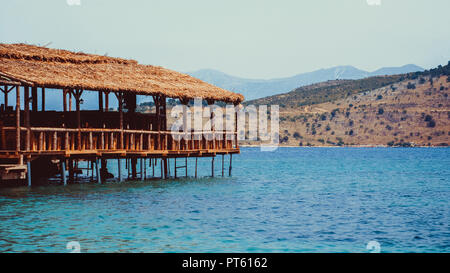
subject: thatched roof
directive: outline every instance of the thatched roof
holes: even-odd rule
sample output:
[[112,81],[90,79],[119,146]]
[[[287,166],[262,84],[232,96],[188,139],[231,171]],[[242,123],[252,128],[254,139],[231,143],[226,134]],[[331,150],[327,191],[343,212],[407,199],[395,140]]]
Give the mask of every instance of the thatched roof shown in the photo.
[[28,85],[52,88],[67,88],[102,91],[117,91],[132,92],[143,95],[163,95],[173,98],[188,99],[199,98],[236,103],[240,103],[245,98],[240,94],[231,92],[204,82],[191,76],[157,66],[145,65],[140,65],[136,61],[97,55],[60,50],[23,44],[0,44],[0,75]]

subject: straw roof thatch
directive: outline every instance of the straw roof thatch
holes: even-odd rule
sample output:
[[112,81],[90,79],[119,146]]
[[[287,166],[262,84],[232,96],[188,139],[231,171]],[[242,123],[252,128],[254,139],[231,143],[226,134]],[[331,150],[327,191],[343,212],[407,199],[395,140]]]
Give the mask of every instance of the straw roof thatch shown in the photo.
[[139,65],[137,61],[111,57],[53,49],[24,44],[0,44],[0,75],[29,85],[53,88],[67,88],[91,90],[132,92],[143,95],[162,95],[173,98],[188,99],[199,98],[228,102],[237,104],[243,101],[244,97],[240,94],[228,91],[204,82],[191,76],[157,66],[145,65]]

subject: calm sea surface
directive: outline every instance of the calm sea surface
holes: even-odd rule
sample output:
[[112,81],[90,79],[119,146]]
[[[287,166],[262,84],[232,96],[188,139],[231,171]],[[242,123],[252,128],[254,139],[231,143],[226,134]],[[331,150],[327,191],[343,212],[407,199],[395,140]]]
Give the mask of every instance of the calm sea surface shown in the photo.
[[[366,246],[369,241],[378,241],[382,252],[450,252],[450,148],[281,148],[274,152],[260,152],[258,148],[243,148],[241,154],[233,157],[233,177],[226,177],[137,182],[109,182],[103,185],[88,183],[80,185],[7,188],[0,189],[0,252],[68,252],[66,246],[69,241],[79,241],[82,252],[367,252]],[[210,175],[211,159],[199,159],[200,175]],[[221,157],[217,157],[215,174],[221,175]],[[116,162],[109,162],[111,172],[116,173]],[[189,161],[189,175],[193,175],[193,162]],[[225,157],[225,168],[228,168],[229,158]]]

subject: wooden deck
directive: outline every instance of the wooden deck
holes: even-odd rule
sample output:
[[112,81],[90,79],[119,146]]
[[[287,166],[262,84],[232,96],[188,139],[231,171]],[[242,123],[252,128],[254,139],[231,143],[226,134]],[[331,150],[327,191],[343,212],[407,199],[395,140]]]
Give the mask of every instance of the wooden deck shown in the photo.
[[[31,159],[42,156],[59,158],[84,157],[120,158],[133,157],[197,157],[239,153],[239,148],[236,140],[237,134],[233,132],[222,131],[192,132],[186,139],[182,138],[187,133],[179,132],[132,130],[83,128],[79,129],[33,127],[29,128],[21,127],[21,135],[25,136],[20,144],[20,151],[12,150],[16,143],[3,141],[0,151],[0,159],[5,158],[12,159],[21,156],[30,157]],[[15,139],[16,127],[1,127],[0,131],[4,139]]]

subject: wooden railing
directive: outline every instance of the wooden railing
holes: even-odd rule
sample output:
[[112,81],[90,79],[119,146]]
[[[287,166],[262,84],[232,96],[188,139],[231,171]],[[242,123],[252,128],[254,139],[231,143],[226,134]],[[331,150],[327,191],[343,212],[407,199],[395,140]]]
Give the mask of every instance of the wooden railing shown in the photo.
[[[237,133],[228,131],[218,131],[196,132],[188,133],[189,137],[184,137],[187,133],[181,132],[133,130],[106,129],[80,128],[82,129],[64,128],[54,128],[32,127],[28,129],[25,127],[21,127],[21,151],[39,152],[54,151],[77,151],[100,150],[114,151],[115,150],[138,151],[171,151],[210,150],[225,150],[237,148]],[[14,150],[16,146],[15,141],[16,127],[4,127],[0,129],[0,136],[5,140],[1,142],[0,150]]]

